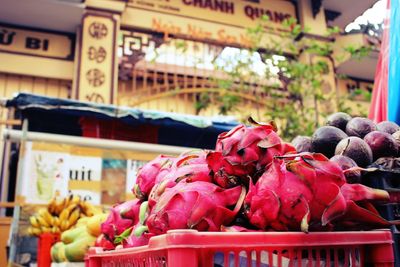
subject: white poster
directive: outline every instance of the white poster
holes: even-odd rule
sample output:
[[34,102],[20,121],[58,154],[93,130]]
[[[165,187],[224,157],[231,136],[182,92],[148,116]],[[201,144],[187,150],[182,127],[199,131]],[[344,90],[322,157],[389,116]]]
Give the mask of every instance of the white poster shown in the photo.
[[68,196],[68,190],[69,168],[68,164],[70,155],[66,153],[53,152],[37,150],[31,150],[32,143],[27,143],[27,147],[25,156],[26,158],[24,169],[24,178],[22,184],[22,193],[26,198],[27,202],[41,204],[48,203],[57,190],[61,196]]
[[[101,183],[102,173],[102,158],[98,157],[81,156],[71,155],[69,163],[69,180],[73,181],[88,182],[96,182]],[[88,189],[82,190],[70,190],[71,193],[78,195],[82,198],[91,202],[92,204],[99,205],[101,204],[101,197],[100,192],[97,187],[93,186],[93,190]]]

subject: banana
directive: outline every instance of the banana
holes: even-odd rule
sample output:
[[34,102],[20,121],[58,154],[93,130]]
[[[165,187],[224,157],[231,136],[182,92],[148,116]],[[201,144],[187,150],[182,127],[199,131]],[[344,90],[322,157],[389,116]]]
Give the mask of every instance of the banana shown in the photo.
[[56,216],[54,216],[53,219],[53,226],[59,227],[60,225],[60,218]]
[[71,201],[70,199],[70,203],[69,205],[75,204],[79,204],[81,201],[81,200],[80,196],[76,195],[71,195],[72,197]]
[[52,225],[53,223],[53,217],[49,212],[47,209],[43,208],[38,210],[38,214],[39,216],[37,217],[42,217],[47,223],[48,225]]
[[51,229],[51,232],[54,233],[59,233],[60,231],[59,227],[55,226],[54,225]]
[[65,198],[64,208],[70,206],[72,200],[74,196],[75,195],[71,194],[69,196]]
[[68,229],[69,227],[69,221],[67,220],[63,220],[65,221],[61,221],[60,228],[61,231],[64,231]]
[[43,226],[39,229],[41,229],[42,233],[51,233],[52,232],[52,228],[51,227],[47,227]]
[[85,200],[82,204],[83,213],[87,216],[90,217],[97,214],[102,213],[102,211],[94,206],[94,205],[86,201]]
[[50,226],[44,218],[40,216],[37,216],[36,218],[38,222],[41,227],[48,227]]
[[57,199],[54,205],[54,213],[55,215],[59,215],[62,211],[64,209],[65,199]]
[[37,236],[41,234],[42,232],[40,228],[36,227],[30,227],[28,228],[28,232],[30,235],[34,235]]
[[59,219],[61,223],[68,220],[68,219],[70,215],[70,210],[67,208],[65,209],[60,213],[59,218]]
[[54,214],[55,214],[56,202],[56,197],[53,197],[49,203],[48,205],[48,209],[49,213]]
[[78,206],[74,208],[70,214],[69,219],[68,217],[69,224],[70,226],[75,225],[77,221],[79,218],[81,211],[80,207]]
[[40,227],[40,225],[36,217],[34,216],[30,216],[29,218],[30,224],[34,227]]

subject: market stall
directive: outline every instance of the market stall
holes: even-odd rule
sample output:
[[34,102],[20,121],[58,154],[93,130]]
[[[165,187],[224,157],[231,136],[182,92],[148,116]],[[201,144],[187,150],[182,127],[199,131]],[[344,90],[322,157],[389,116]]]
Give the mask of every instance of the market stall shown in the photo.
[[[96,205],[108,206],[132,198],[131,190],[137,169],[160,153],[174,155],[193,149],[211,147],[220,133],[233,127],[236,122],[226,122],[199,117],[147,111],[117,107],[109,105],[99,105],[25,94],[21,94],[7,102],[7,106],[14,116],[26,122],[26,130],[6,129],[2,133],[7,144],[20,144],[19,163],[18,178],[21,184],[15,183],[16,177],[7,176],[9,170],[3,169],[3,198],[12,200],[14,189],[18,187],[16,195],[24,195],[24,202],[39,206],[47,204],[56,192],[64,197],[72,193]],[[5,161],[15,165],[9,155],[18,153],[5,150]],[[25,213],[24,221],[30,217]],[[9,185],[8,193],[4,185]],[[55,176],[62,179],[53,179]],[[22,227],[26,234],[27,229]]]

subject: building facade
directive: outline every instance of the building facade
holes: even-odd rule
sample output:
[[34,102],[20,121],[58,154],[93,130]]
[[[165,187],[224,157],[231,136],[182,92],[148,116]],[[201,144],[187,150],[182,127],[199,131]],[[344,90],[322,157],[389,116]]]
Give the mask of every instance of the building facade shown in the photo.
[[[206,66],[228,48],[246,48],[249,41],[246,37],[246,29],[256,25],[258,18],[265,16],[269,17],[268,27],[277,29],[285,18],[294,18],[309,31],[302,37],[328,42],[339,48],[351,42],[356,48],[371,44],[371,40],[361,34],[341,35],[334,39],[325,37],[330,26],[338,26],[342,28],[375,2],[371,0],[356,4],[350,8],[345,1],[300,0],[296,1],[274,0],[88,0],[43,0],[32,2],[17,0],[1,0],[0,21],[0,97],[9,98],[17,92],[27,92],[55,97],[183,113],[209,115],[214,115],[219,111],[212,105],[200,113],[195,104],[202,94],[209,93],[211,100],[219,90],[211,80],[221,74]],[[339,63],[330,57],[326,59],[330,70],[325,79],[328,87],[339,95],[347,95],[359,89],[367,92],[372,90],[373,78],[378,53],[374,52],[360,62],[348,56]],[[251,93],[241,94],[237,96],[246,99],[245,106],[249,113],[256,113],[258,107],[263,105],[262,83],[250,83]],[[359,94],[353,98],[363,111],[367,110],[368,100]],[[185,52],[176,48],[185,40]]]

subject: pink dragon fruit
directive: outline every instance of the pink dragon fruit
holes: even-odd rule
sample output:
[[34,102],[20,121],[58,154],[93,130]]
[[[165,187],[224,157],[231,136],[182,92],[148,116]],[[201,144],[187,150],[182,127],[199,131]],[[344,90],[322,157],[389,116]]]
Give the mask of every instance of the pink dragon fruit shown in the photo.
[[[171,229],[196,229],[200,231],[219,231],[221,226],[228,224],[233,221],[242,204],[245,194],[245,189],[240,186],[225,190],[214,184],[207,182],[197,181],[191,183],[181,182],[171,188],[167,188],[151,211],[146,223],[150,233],[157,234],[165,233]],[[227,208],[234,205],[236,205],[233,211]]]
[[260,124],[251,119],[251,122],[256,124],[256,127],[251,128],[243,125],[239,125],[228,132],[223,133],[218,136],[215,152],[210,152],[207,157],[207,162],[212,170],[214,175],[214,182],[219,185],[225,188],[235,186],[243,181],[247,182],[246,176],[249,176],[257,178],[265,169],[267,165],[271,162],[274,156],[281,155],[291,152],[295,153],[295,148],[289,144],[282,142],[276,131],[276,127],[272,124]]
[[157,176],[156,183],[150,193],[149,198],[149,206],[152,207],[154,206],[159,198],[166,188],[174,187],[177,183],[182,182],[193,182],[198,181],[211,182],[212,178],[210,174],[211,172],[208,165],[205,159],[206,156],[205,151],[197,154],[182,155],[176,160],[174,165],[169,169],[167,174],[163,175],[159,180],[159,176]]
[[313,230],[333,230],[333,224],[342,220],[375,224],[380,223],[382,227],[390,224],[379,216],[356,204],[357,201],[374,200],[388,200],[388,195],[386,191],[372,189],[358,184],[347,184],[340,166],[336,162],[331,162],[321,154],[302,153],[293,155],[283,156],[284,160],[275,158],[270,167],[260,178],[255,185],[250,184],[250,189],[246,197],[244,206],[246,214],[252,224],[262,229],[272,229],[281,231],[300,230],[307,232],[309,228]]
[[110,213],[107,219],[101,225],[101,232],[106,236],[108,240],[114,240],[115,237],[121,234],[127,229],[133,226],[134,222],[130,219],[126,219],[122,217],[118,210],[114,208],[111,208]]
[[173,157],[163,155],[159,155],[158,157],[151,161],[145,164],[138,172],[137,177],[136,184],[132,190],[136,197],[142,199],[146,199],[154,185],[155,185],[157,176],[161,176],[157,179],[161,179],[162,174],[166,172],[171,167],[174,162],[175,158]]
[[[140,225],[136,225],[132,230],[128,238],[124,239],[122,242],[123,247],[126,248],[142,246],[147,245],[150,239],[155,234],[149,234],[151,233],[143,232],[148,228]],[[146,228],[143,230],[139,229],[141,228]]]
[[133,221],[133,224],[136,224],[138,221],[138,217],[140,206],[142,202],[140,199],[135,199],[127,201],[115,206],[114,209],[118,211],[122,218],[129,219]]
[[105,250],[111,250],[115,249],[115,247],[114,243],[106,238],[104,234],[100,234],[96,239],[95,243],[95,247],[101,247]]

